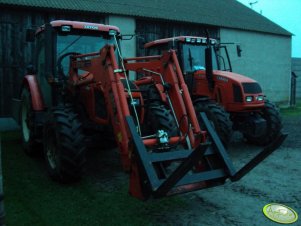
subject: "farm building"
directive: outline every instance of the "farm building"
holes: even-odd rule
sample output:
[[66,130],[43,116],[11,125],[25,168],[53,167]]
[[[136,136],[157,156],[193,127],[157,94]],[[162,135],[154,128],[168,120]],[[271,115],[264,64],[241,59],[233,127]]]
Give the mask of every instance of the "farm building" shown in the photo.
[[57,19],[63,19],[101,23],[119,26],[123,34],[135,34],[140,35],[135,38],[122,42],[123,56],[128,57],[143,55],[144,51],[141,45],[141,37],[146,41],[179,35],[203,35],[205,27],[209,29],[210,35],[222,43],[239,43],[242,50],[242,57],[237,57],[235,45],[228,47],[232,61],[233,71],[252,77],[260,83],[269,99],[277,102],[282,101],[288,102],[290,94],[291,56],[291,33],[240,3],[234,0],[221,1],[217,0],[191,0],[185,1],[175,0],[171,1],[146,0],[142,1],[136,0],[96,0],[92,1],[86,0],[56,0],[52,1],[38,0],[17,1],[13,0],[0,0],[0,84],[0,116],[7,116],[11,114],[10,99],[18,93],[21,79],[24,75],[28,64],[32,61],[33,53],[33,44],[25,42],[26,28],[35,28],[44,23]]

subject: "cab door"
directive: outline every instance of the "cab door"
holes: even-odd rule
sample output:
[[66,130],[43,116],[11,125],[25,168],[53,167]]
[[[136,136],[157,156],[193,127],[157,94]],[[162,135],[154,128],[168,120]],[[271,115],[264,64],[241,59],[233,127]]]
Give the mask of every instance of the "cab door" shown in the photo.
[[53,39],[51,34],[49,38],[49,30],[48,32],[47,29],[51,29],[52,31],[52,26],[45,26],[45,30],[37,34],[36,39],[35,63],[35,64],[37,80],[41,91],[42,96],[44,101],[45,107],[49,107],[52,106],[53,99],[52,94],[52,88],[51,81],[53,81],[54,74],[52,73],[55,71],[52,65],[53,65]]

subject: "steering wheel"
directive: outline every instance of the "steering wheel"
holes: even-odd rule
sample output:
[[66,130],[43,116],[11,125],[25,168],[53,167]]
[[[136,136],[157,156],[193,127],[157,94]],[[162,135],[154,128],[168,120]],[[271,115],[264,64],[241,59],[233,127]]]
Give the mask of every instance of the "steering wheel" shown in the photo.
[[58,74],[59,78],[64,78],[62,79],[66,78],[66,74],[64,72],[62,62],[64,59],[65,58],[71,55],[81,55],[80,53],[76,52],[68,52],[62,55],[58,58],[57,63]]

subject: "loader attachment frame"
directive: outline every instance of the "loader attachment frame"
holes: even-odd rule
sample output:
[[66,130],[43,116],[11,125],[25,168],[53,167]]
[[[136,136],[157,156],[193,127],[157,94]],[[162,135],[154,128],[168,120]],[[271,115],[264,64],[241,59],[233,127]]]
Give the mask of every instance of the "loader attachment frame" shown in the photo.
[[[159,153],[148,153],[136,130],[134,122],[131,116],[125,117],[131,134],[134,145],[134,152],[139,170],[140,179],[147,188],[142,190],[142,196],[144,200],[150,197],[159,198],[176,194],[183,193],[219,185],[223,184],[227,178],[234,182],[239,180],[254,168],[277,149],[285,139],[288,134],[283,134],[280,136],[272,143],[266,147],[258,154],[240,169],[236,170],[232,163],[230,157],[226,151],[205,113],[201,112],[201,117],[206,129],[208,132],[211,139],[211,142],[202,143],[193,150],[179,150],[171,152]],[[211,155],[215,153],[220,156],[224,163],[224,168],[206,170],[208,171],[194,172],[192,171],[193,167],[205,156]],[[182,160],[181,164],[171,173],[169,177],[163,180],[159,178],[153,164],[156,162],[177,161],[178,160]]]
[[[158,198],[205,188],[221,185],[228,179],[232,181],[236,181],[240,179],[249,172],[267,157],[281,145],[287,135],[283,134],[276,139],[272,144],[266,147],[256,156],[240,169],[236,170],[232,162],[219,137],[215,131],[205,113],[201,111],[200,116],[205,130],[200,130],[199,124],[194,120],[196,117],[195,112],[191,112],[191,100],[178,63],[175,52],[172,50],[159,56],[129,58],[124,60],[126,70],[138,72],[144,74],[135,84],[146,84],[151,81],[158,85],[162,85],[164,90],[159,90],[161,94],[166,94],[166,99],[170,99],[170,104],[167,100],[167,105],[174,106],[175,118],[180,122],[183,115],[187,115],[187,123],[191,122],[192,126],[185,127],[178,125],[182,135],[188,128],[189,132],[187,134],[191,142],[191,147],[180,146],[181,148],[174,150],[159,152],[149,149],[146,140],[138,134],[133,118],[130,115],[125,118],[129,131],[133,145],[133,150],[131,162],[130,192],[133,196],[144,199],[151,197]],[[173,167],[164,167],[167,165],[173,165]],[[166,90],[164,88],[168,86]]]

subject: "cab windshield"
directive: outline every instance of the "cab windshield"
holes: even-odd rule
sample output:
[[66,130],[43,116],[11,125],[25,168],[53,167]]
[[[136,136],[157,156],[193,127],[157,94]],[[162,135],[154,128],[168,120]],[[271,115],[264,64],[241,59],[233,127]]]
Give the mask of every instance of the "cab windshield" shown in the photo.
[[[104,36],[98,35],[88,35],[76,34],[60,35],[60,33],[57,37],[57,59],[64,54],[72,52],[80,54],[85,54],[95,52],[97,52],[107,44],[115,44],[115,39],[111,36],[107,36],[107,38],[102,37]],[[62,67],[63,65],[64,72],[67,72],[69,68],[69,57],[65,57],[62,62]]]
[[[186,72],[193,72],[199,70],[205,70],[205,52],[206,46],[202,45],[183,44],[182,52],[183,58],[183,71]],[[213,70],[218,70],[216,56],[214,51],[212,49],[212,62]]]

